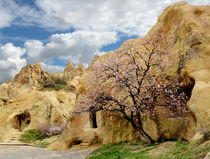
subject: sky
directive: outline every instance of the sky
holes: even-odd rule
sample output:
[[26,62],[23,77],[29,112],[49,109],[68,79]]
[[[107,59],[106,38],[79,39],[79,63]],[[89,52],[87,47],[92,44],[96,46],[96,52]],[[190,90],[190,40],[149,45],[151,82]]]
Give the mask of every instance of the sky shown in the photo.
[[[156,22],[158,17],[162,12],[164,8],[178,1],[179,0],[0,0],[0,83],[1,83],[14,77],[25,65],[37,62],[42,66],[45,71],[54,72],[63,72],[64,68],[68,61],[71,61],[75,66],[81,62],[86,68],[90,63],[95,55],[101,55],[106,52],[114,50],[120,47],[123,42],[128,39],[144,36]],[[210,0],[186,0],[186,2],[195,5],[210,5]]]

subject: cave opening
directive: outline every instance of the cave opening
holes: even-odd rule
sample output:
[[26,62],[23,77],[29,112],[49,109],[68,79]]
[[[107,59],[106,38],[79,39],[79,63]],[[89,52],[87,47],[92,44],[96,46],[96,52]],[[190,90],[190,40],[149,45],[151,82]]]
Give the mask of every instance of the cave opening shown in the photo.
[[14,117],[14,128],[20,130],[18,131],[22,131],[27,127],[28,127],[31,121],[30,118],[30,114],[28,113],[22,113],[20,114],[19,114]]
[[91,128],[98,128],[97,123],[97,121],[96,112],[92,113],[90,113],[90,122]]
[[195,84],[195,80],[194,79],[190,79],[190,80],[189,84],[184,86],[181,90],[182,91],[187,95],[188,99],[190,99],[192,94],[192,90],[193,90]]

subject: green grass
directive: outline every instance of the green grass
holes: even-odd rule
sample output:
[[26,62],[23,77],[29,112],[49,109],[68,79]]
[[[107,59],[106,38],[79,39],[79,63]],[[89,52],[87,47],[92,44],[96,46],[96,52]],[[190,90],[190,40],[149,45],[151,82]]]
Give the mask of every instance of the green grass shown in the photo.
[[158,155],[150,152],[150,151],[159,147],[161,147],[160,143],[152,145],[145,144],[140,142],[134,142],[136,143],[130,142],[126,142],[114,144],[106,145],[101,147],[97,149],[93,152],[91,154],[87,159],[200,159],[205,157],[206,155],[210,150],[210,145],[209,145],[202,147],[197,144],[195,145],[190,145],[185,142],[181,141],[170,141],[174,146],[175,147],[171,147],[171,149],[166,146],[164,148],[169,151],[167,151],[159,154]]
[[55,84],[54,88],[53,86],[52,88],[57,91],[61,90],[62,89],[68,90],[68,86],[67,85],[59,84]]
[[49,136],[43,136],[35,129],[31,129],[29,130],[28,130],[23,134],[20,136],[19,141],[26,143],[28,143],[38,145],[45,147],[50,143],[42,142],[43,138],[44,139],[48,137]]
[[176,141],[176,147],[172,150],[166,153],[167,154],[163,154],[158,158],[165,159],[201,159],[205,157],[208,152],[210,152],[210,144],[206,146],[202,147],[198,145],[200,144],[190,145],[185,142],[180,141]]
[[35,144],[43,147],[46,147],[51,143],[45,142],[40,141],[38,144],[35,143]]
[[67,91],[71,91],[70,87],[68,85],[60,84],[56,84],[52,87],[44,87],[44,89],[52,89],[58,91],[62,89],[66,90]]
[[[94,151],[88,159],[125,159],[123,158],[130,159],[139,159],[137,158],[146,159],[150,159],[150,156],[148,156],[148,151],[149,151],[157,147],[157,145],[158,144],[142,146],[145,145],[140,142],[125,142],[121,143],[108,145],[103,146]],[[139,145],[142,145],[140,148]]]

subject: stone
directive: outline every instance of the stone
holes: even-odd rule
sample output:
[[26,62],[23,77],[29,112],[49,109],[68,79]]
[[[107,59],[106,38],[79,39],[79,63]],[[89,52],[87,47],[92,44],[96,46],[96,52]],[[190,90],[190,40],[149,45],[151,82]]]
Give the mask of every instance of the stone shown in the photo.
[[204,159],[210,159],[210,152],[208,152]]
[[200,142],[204,139],[204,135],[201,133],[196,133],[190,140],[190,144],[195,144]]

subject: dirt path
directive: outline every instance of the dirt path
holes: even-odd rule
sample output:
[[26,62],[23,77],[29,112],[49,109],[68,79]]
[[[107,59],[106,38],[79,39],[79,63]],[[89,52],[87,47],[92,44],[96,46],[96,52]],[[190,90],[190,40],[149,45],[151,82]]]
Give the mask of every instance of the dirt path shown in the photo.
[[91,153],[91,150],[78,150],[60,151],[52,151],[41,148],[26,146],[0,146],[0,159],[85,159],[88,154]]

